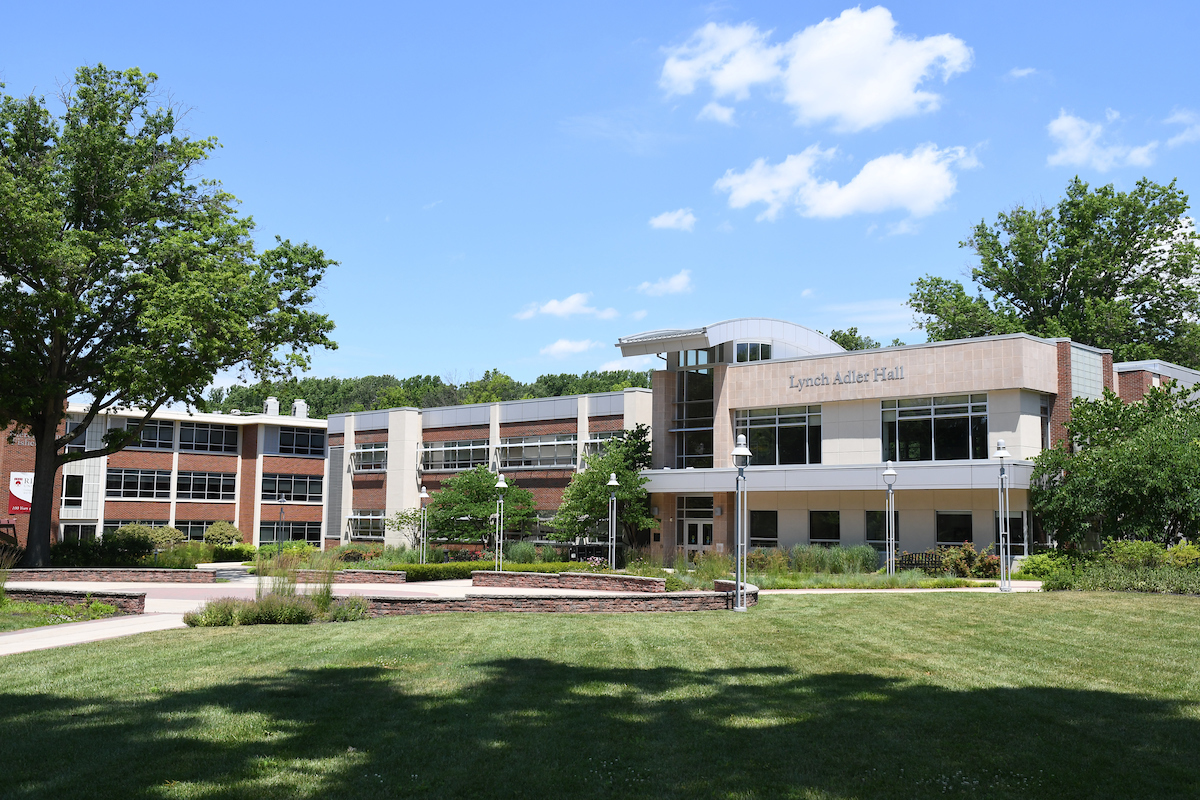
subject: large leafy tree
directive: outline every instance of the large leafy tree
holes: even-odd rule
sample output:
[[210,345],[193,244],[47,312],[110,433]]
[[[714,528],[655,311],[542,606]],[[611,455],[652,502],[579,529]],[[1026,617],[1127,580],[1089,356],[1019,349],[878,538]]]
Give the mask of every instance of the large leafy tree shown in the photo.
[[1150,540],[1166,544],[1200,533],[1200,405],[1188,398],[1189,392],[1170,386],[1149,391],[1143,402],[1128,404],[1108,390],[1100,400],[1074,399],[1068,428],[1074,446],[1050,448],[1038,455],[1031,488],[1031,504],[1048,533],[1062,545],[1074,545],[1107,537]]
[[[496,489],[497,476],[484,465],[458,473],[448,478],[439,490],[432,492],[427,512],[430,529],[438,536],[467,541],[487,541],[494,533],[494,521],[500,490]],[[516,481],[509,476],[505,479],[508,487],[504,492],[504,517],[506,530],[524,530],[533,522],[535,515],[535,503],[532,493],[517,486]]]
[[152,101],[156,76],[136,70],[112,71],[102,65],[78,70],[74,84],[62,91],[60,115],[52,115],[44,98],[0,96],[0,321],[0,423],[29,431],[36,440],[35,482],[26,562],[39,566],[47,560],[55,472],[64,463],[115,452],[140,435],[140,429],[108,432],[101,448],[79,453],[61,452],[69,437],[58,433],[68,398],[81,397],[90,403],[85,426],[106,408],[142,408],[147,418],[165,404],[180,402],[203,406],[202,390],[219,370],[235,368],[265,377],[281,376],[306,365],[313,346],[330,346],[331,320],[306,309],[330,262],[318,248],[278,240],[271,250],[255,252],[252,219],[236,214],[234,197],[196,172],[217,145],[215,138],[194,140],[181,133],[175,112]]
[[562,540],[569,540],[597,532],[597,526],[606,531],[611,489],[607,484],[614,473],[620,486],[616,488],[618,529],[623,541],[630,545],[638,543],[638,534],[654,527],[658,523],[650,514],[648,494],[644,488],[648,480],[639,473],[651,466],[650,430],[645,424],[605,441],[602,451],[586,458],[586,468],[573,476],[552,524],[555,530],[553,537]]
[[908,304],[917,312],[917,324],[934,341],[1018,332],[1048,337],[1068,337],[1080,343],[1113,350],[1117,360],[1160,358],[1193,367],[1200,366],[1200,252],[1185,193],[1172,182],[1164,186],[1142,178],[1130,192],[1117,191],[1110,185],[1093,189],[1076,177],[1067,187],[1065,196],[1054,209],[1017,206],[990,224],[982,220],[960,246],[972,249],[979,260],[970,275],[977,288],[974,297],[959,282],[929,275],[916,282]]

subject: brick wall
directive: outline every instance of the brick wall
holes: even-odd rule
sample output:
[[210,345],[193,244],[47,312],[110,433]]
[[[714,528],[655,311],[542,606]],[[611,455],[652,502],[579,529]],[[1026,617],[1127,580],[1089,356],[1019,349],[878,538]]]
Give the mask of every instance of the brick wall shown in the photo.
[[206,503],[179,501],[176,506],[176,521],[224,521],[234,523],[234,515],[235,507],[232,502],[220,503]]
[[1051,401],[1050,430],[1051,445],[1055,446],[1068,441],[1068,434],[1065,426],[1070,417],[1070,405],[1073,394],[1072,389],[1071,360],[1071,343],[1067,341],[1057,341],[1056,345],[1057,357],[1057,395]]
[[60,568],[15,569],[10,572],[9,582],[65,581],[70,582],[87,581],[110,582],[193,583],[214,583],[216,575],[214,571],[187,569],[124,568],[89,567],[76,568]]
[[381,510],[386,508],[386,474],[367,473],[352,475],[352,482],[353,490],[352,509],[376,509]]
[[[341,584],[367,584],[402,583],[406,582],[406,573],[402,571],[388,570],[366,570],[344,569],[335,571],[334,576],[334,582]],[[324,577],[324,573],[319,570],[296,570],[297,580],[302,583],[320,583]]]
[[475,571],[472,575],[472,586],[485,587],[548,588],[608,591],[665,593],[665,579],[627,575],[596,573],[535,573],[513,572]]
[[1113,356],[1111,352],[1102,354],[1102,372],[1103,384],[1105,389],[1115,391],[1113,380]]
[[214,472],[231,474],[237,472],[239,458],[235,455],[199,454],[184,452],[180,452],[178,466],[179,471],[193,471]]
[[490,434],[489,426],[465,426],[441,428],[427,428],[422,430],[422,440],[426,442],[443,441],[489,439]]
[[108,458],[108,468],[170,470],[173,464],[173,454],[168,451],[144,450],[122,450],[112,454]]
[[330,447],[339,446],[344,446],[345,442],[345,435],[342,433],[330,433],[328,436],[328,444]]
[[106,500],[104,513],[105,519],[121,520],[166,521],[170,519],[170,502],[150,501],[123,501],[111,500]]
[[1153,386],[1154,373],[1143,370],[1119,373],[1119,396],[1124,402],[1129,403],[1140,401]]
[[578,419],[548,420],[500,424],[500,438],[524,436],[537,436],[551,434],[574,434],[578,432]]
[[355,444],[364,443],[376,443],[388,441],[388,432],[384,430],[359,431],[355,430],[354,437]]
[[[283,505],[284,521],[305,522],[320,522],[323,518],[323,508],[320,504],[306,505],[288,503]],[[261,513],[261,520],[265,522],[278,522],[280,515],[280,505],[263,503]]]
[[511,485],[515,482],[520,488],[530,491],[533,495],[536,510],[556,510],[561,505],[563,494],[573,475],[575,470],[553,469],[555,470],[515,470],[505,473],[507,482]]
[[[8,507],[8,491],[11,472],[34,472],[36,451],[33,437],[26,434],[16,435],[12,444],[8,443],[8,436],[14,430],[10,427],[0,434],[0,477],[3,481],[4,505],[0,510],[5,518],[15,518],[16,533],[19,544],[23,547],[28,544],[29,514],[8,515],[7,511]],[[56,486],[54,509],[54,519],[57,523],[58,500],[61,496],[60,489]]]
[[247,425],[242,427],[242,459],[240,480],[240,516],[237,526],[242,533],[244,542],[253,542],[254,532],[254,512],[257,500],[256,489],[256,475],[258,448],[257,437],[258,429],[256,425]]
[[[583,596],[491,596],[469,595],[459,598],[366,597],[371,617],[457,612],[627,613],[634,612],[675,612],[721,610],[731,610],[734,603],[733,592],[666,592],[661,593],[614,593],[608,596],[587,597]],[[758,591],[753,588],[747,592],[747,605],[757,605]]]
[[295,457],[266,455],[263,459],[263,474],[276,474],[299,475],[320,476],[324,474],[325,464],[325,459],[312,457]]
[[120,613],[129,614],[144,614],[145,593],[119,592],[89,592],[69,590],[10,589],[5,592],[7,597],[16,602],[29,602],[55,604],[80,605],[90,600],[116,606]]
[[589,433],[596,432],[618,431],[624,429],[624,417],[621,415],[610,415],[606,416],[593,416],[588,418],[588,427]]

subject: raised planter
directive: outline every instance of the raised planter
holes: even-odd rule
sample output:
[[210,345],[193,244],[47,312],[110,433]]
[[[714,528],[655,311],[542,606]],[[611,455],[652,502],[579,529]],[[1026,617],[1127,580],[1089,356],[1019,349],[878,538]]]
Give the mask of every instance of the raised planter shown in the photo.
[[[386,570],[374,570],[342,569],[334,571],[334,583],[345,584],[406,583],[406,573],[402,571]],[[299,569],[297,573],[297,581],[303,583],[320,583],[324,578],[324,571],[318,570]]]
[[54,604],[79,605],[91,600],[116,606],[119,612],[126,614],[144,614],[145,593],[128,592],[61,590],[6,588],[5,597],[12,601]]
[[58,567],[48,568],[16,569],[10,570],[8,580],[12,582],[71,581],[181,583],[215,583],[216,573],[206,570],[184,569],[100,567],[72,568]]
[[[366,597],[371,617],[459,612],[623,613],[642,612],[675,612],[729,610],[734,606],[733,592],[697,591],[693,592],[652,593],[648,592],[614,592],[607,595],[591,597],[552,595],[468,595],[463,598],[379,597]],[[758,587],[747,584],[747,605],[757,605]]]
[[480,587],[578,589],[583,590],[658,593],[665,593],[665,579],[605,573],[577,573],[573,572],[553,573],[474,571],[472,575],[472,585]]

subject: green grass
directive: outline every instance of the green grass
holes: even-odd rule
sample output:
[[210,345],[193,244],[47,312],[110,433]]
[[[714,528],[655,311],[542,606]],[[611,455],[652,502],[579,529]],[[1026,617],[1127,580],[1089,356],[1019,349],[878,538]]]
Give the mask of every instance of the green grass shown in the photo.
[[175,630],[4,658],[0,729],[5,754],[0,797],[229,798],[283,797],[825,798],[962,796],[1015,798],[1200,797],[1200,599],[1119,593],[772,596],[749,613],[433,615],[330,625]]
[[114,606],[94,601],[75,605],[7,601],[0,597],[0,632],[4,632],[55,624],[99,619],[115,615],[117,610]]

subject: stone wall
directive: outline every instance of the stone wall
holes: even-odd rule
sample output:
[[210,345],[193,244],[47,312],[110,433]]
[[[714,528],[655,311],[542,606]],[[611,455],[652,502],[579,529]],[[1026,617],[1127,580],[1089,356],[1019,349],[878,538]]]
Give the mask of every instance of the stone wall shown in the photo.
[[107,592],[64,590],[21,589],[7,588],[4,593],[7,599],[16,602],[25,602],[76,605],[84,603],[89,600],[116,606],[122,614],[144,614],[145,593],[123,592]]
[[166,583],[214,583],[216,579],[215,572],[205,570],[185,569],[87,567],[89,568],[50,568],[16,569],[11,570],[7,579],[11,582],[60,581],[141,582]]
[[[365,584],[406,583],[406,573],[402,571],[388,570],[368,570],[345,569],[335,571],[334,582],[340,584]],[[301,583],[320,583],[324,574],[321,570],[302,570],[297,570],[297,581]]]
[[[641,592],[637,593],[614,593],[610,595],[593,597],[541,595],[529,596],[516,595],[496,596],[468,595],[462,598],[366,597],[371,617],[457,612],[623,613],[636,612],[673,612],[731,610],[735,601],[732,592],[688,592],[656,593]],[[756,605],[758,597],[757,587],[750,587],[747,596],[747,605]]]
[[472,585],[482,587],[545,588],[632,592],[665,593],[665,579],[615,574],[593,573],[543,573],[476,571],[472,573]]

